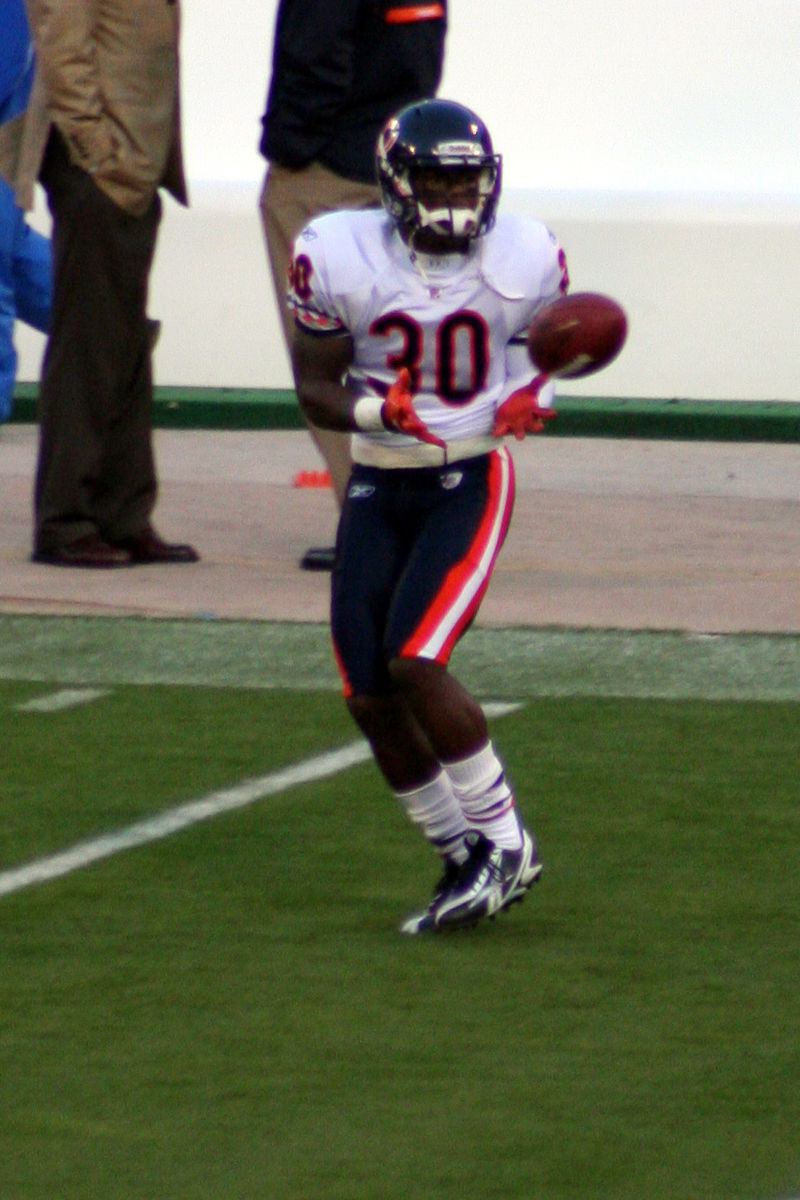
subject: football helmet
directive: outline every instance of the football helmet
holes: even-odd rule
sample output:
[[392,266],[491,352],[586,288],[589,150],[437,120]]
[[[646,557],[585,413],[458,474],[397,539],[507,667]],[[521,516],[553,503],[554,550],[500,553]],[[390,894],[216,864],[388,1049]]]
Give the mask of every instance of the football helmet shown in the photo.
[[410,243],[423,230],[444,240],[469,242],[487,233],[494,223],[501,190],[501,157],[494,153],[490,134],[481,119],[469,109],[452,101],[433,99],[410,104],[388,120],[378,138],[376,149],[377,177],[383,205]]

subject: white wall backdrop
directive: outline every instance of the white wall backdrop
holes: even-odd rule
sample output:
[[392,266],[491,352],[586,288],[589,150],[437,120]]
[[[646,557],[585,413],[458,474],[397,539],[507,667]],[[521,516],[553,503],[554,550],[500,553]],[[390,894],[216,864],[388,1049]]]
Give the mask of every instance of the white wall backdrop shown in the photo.
[[[451,0],[443,95],[467,102],[485,118],[504,157],[505,204],[545,218],[567,247],[574,289],[594,288],[615,294],[628,308],[632,334],[621,359],[604,373],[568,388],[576,394],[729,399],[800,399],[796,320],[800,302],[800,5],[796,0],[592,0]],[[192,386],[285,387],[291,383],[269,285],[256,205],[264,166],[256,151],[269,68],[276,0],[236,0],[223,10],[211,0],[184,0],[183,81],[186,151],[194,206],[187,212],[168,201],[153,278],[151,310],[165,322],[156,360],[157,383]],[[21,378],[36,378],[41,352],[39,335],[20,329]],[[46,229],[48,220],[40,197],[34,223]]]
[[[470,104],[487,120],[507,160],[507,183],[513,187],[800,193],[800,4],[795,0],[493,0],[450,0],[450,27],[442,94]],[[266,85],[276,0],[236,0],[223,11],[211,0],[184,0],[184,88],[189,166],[196,179],[254,181],[261,173],[256,147]]]

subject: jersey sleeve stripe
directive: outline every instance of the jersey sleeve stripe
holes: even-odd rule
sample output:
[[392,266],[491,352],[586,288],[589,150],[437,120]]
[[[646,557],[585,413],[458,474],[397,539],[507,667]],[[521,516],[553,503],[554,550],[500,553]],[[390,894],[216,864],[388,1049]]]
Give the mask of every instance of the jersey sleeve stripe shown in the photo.
[[291,305],[296,321],[305,329],[313,333],[340,333],[344,331],[345,327],[341,321],[317,310],[295,303]]

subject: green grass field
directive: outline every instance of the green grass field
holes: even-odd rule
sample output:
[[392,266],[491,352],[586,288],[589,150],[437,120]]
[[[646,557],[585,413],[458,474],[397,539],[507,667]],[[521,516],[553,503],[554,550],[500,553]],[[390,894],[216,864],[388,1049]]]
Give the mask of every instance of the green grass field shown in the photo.
[[[563,682],[564,664],[582,643],[561,642],[549,696],[540,645],[526,660],[517,643],[513,671],[488,669],[492,641],[477,635],[478,658],[464,658],[464,674],[485,682],[484,698],[515,698],[522,707],[491,725],[541,849],[546,873],[526,904],[472,932],[404,940],[397,922],[427,897],[438,868],[368,761],[269,795],[43,883],[0,891],[0,1197],[4,1200],[676,1200],[774,1200],[800,1196],[800,812],[798,805],[800,698],[774,699],[736,681],[776,678],[775,661],[794,662],[795,640],[742,644],[686,696],[650,696],[642,681],[679,677],[679,649],[630,640],[628,652],[592,650],[587,687]],[[109,645],[120,624],[1,620],[0,885],[19,867],[358,740],[315,640],[291,629],[271,648],[269,686],[243,684],[240,672],[257,654],[240,628],[145,627],[127,652]],[[22,707],[67,686],[100,686],[104,694],[61,712]],[[173,645],[158,656],[159,682],[140,679],[147,637],[157,635]],[[185,679],[197,636],[204,641],[205,685]],[[637,686],[622,676],[633,656]],[[687,642],[686,675],[698,669]]]

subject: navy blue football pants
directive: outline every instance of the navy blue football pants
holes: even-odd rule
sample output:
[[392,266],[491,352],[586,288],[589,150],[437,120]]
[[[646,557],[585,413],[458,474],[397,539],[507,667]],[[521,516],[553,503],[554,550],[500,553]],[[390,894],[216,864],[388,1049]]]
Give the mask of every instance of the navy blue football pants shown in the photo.
[[382,469],[355,464],[338,526],[336,563],[332,577],[332,637],[346,696],[385,694],[389,689],[388,663],[395,657],[419,657],[447,665],[453,648],[478,611],[507,532],[514,501],[514,464],[505,446],[485,455],[440,468]]

